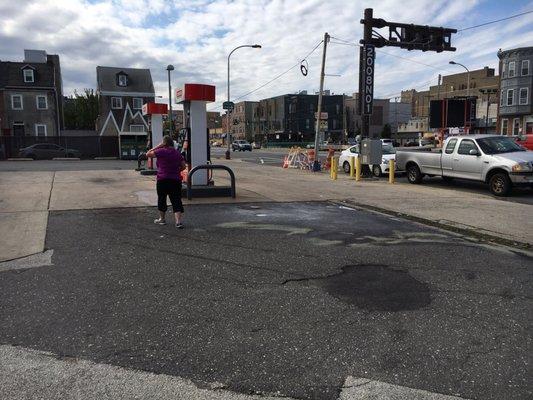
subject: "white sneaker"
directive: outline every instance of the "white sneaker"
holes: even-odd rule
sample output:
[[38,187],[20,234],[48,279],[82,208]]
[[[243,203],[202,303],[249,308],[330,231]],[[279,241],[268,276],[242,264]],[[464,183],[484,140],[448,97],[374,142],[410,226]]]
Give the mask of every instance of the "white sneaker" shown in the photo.
[[158,218],[159,219],[155,219],[154,222],[155,224],[162,225],[166,225],[166,221],[164,219]]

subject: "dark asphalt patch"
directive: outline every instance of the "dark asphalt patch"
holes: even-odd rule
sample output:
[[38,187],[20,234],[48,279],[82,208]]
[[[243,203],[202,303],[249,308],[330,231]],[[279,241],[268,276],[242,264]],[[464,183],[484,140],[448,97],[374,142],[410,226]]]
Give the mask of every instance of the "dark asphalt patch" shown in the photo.
[[[529,399],[528,341],[531,318],[531,258],[476,245],[434,229],[400,219],[344,208],[328,203],[263,203],[255,205],[202,205],[186,207],[186,230],[154,225],[155,208],[66,211],[50,213],[46,246],[54,251],[52,266],[0,273],[0,343],[30,347],[60,355],[183,377],[198,382],[218,382],[234,391],[249,393],[271,393],[308,399],[335,399],[348,375],[474,399]],[[402,289],[394,299],[376,296],[376,289],[387,289],[387,279]],[[353,299],[349,285],[355,285],[366,296]],[[382,309],[403,303],[404,310],[389,311]],[[421,306],[427,300],[426,287],[432,302]],[[368,266],[359,270],[342,266]],[[412,297],[409,287],[420,295]]]
[[431,301],[430,293],[428,285],[415,279],[406,271],[392,269],[386,266],[378,265],[365,266],[353,265],[342,267],[343,274],[338,274],[324,280],[323,285],[329,294],[361,309],[372,311],[389,311],[393,312],[415,310],[427,306]]

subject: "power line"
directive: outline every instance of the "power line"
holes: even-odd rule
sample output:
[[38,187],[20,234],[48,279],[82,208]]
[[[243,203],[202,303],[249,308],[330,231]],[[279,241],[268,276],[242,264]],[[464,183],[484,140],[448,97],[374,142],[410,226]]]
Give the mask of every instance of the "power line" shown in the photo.
[[528,11],[517,14],[507,17],[501,19],[495,20],[480,24],[458,30],[457,32],[460,32],[488,25],[518,17],[524,15],[528,14],[533,12],[533,10],[529,10],[531,11]]
[[[323,42],[323,40],[321,40],[318,44],[297,63],[292,66],[283,72],[279,74],[267,82],[252,90],[246,93],[235,98],[234,99],[234,100],[238,100],[243,98],[261,89],[283,76],[289,72],[296,67],[301,65],[301,63],[307,59]],[[219,105],[208,110],[211,111],[220,108],[220,102]]]

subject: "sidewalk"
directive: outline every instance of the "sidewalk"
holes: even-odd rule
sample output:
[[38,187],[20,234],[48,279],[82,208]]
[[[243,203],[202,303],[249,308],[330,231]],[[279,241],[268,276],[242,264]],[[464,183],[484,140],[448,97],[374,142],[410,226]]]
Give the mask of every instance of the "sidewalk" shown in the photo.
[[[332,181],[327,173],[319,173],[255,164],[238,160],[216,160],[231,167],[236,174],[237,190],[237,199],[221,198],[193,199],[192,204],[244,202],[321,201],[329,200],[346,201],[351,204],[409,217],[428,223],[469,233],[475,236],[484,235],[501,240],[505,243],[517,241],[527,248],[533,245],[533,206],[502,201],[493,197],[488,193],[484,195],[446,188],[398,183],[391,185],[385,180],[374,180],[357,182],[340,173],[338,181]],[[14,259],[43,251],[48,211],[58,210],[136,207],[157,205],[153,176],[141,176],[138,172],[126,170],[107,171],[10,172],[0,172],[0,261]],[[228,178],[221,172],[215,175],[216,184],[227,184]]]

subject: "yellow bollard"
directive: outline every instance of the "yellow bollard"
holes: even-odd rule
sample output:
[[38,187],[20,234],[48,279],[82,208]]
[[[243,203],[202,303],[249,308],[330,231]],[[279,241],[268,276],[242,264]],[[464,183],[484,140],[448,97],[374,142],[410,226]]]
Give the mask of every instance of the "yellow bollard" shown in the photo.
[[350,178],[354,178],[355,176],[355,158],[356,157],[352,156],[349,158],[350,170]]
[[391,159],[390,161],[389,159],[389,182],[390,184],[394,184],[395,182],[395,160]]
[[338,170],[338,158],[336,157],[332,157],[333,163],[333,179],[336,180],[337,180]]
[[356,181],[360,181],[361,179],[361,161],[360,157],[357,157],[356,159],[355,172],[355,179]]

